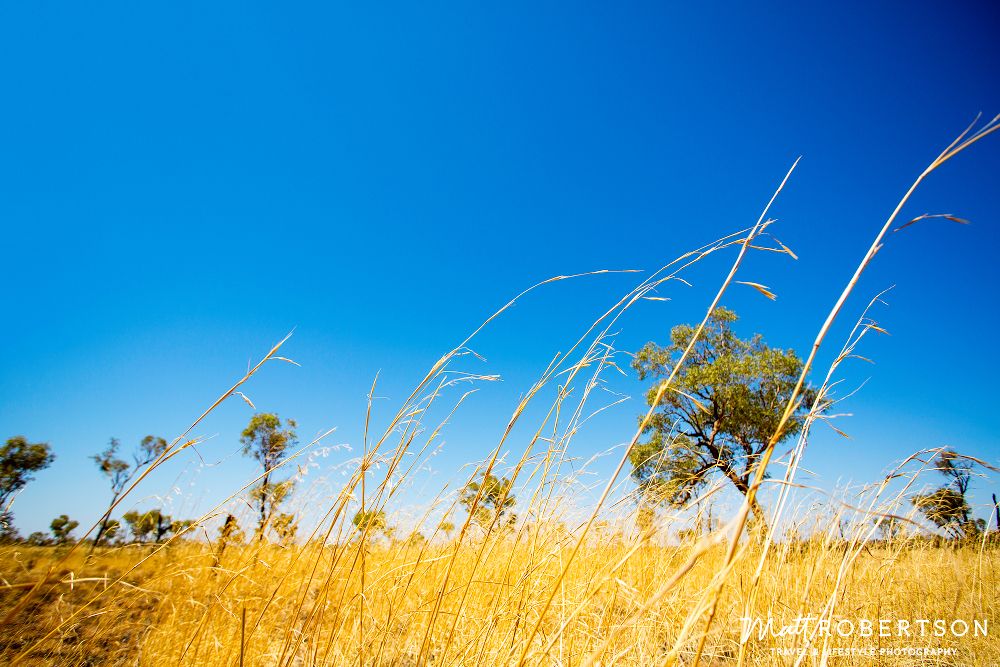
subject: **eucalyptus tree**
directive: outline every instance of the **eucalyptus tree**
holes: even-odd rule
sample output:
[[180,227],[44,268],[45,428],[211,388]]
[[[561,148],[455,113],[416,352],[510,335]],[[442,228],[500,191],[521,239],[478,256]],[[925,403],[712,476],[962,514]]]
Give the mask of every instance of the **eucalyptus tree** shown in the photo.
[[71,519],[66,514],[62,514],[51,521],[50,525],[50,529],[53,535],[54,540],[57,545],[65,544],[71,541],[71,533],[79,524],[79,522]]
[[352,519],[352,523],[361,534],[371,537],[377,533],[382,532],[389,536],[393,533],[388,526],[387,516],[384,510],[358,510],[354,515]]
[[466,509],[475,523],[488,530],[495,525],[506,527],[513,525],[516,520],[516,514],[510,512],[516,502],[512,489],[513,483],[510,479],[499,477],[492,474],[481,474],[479,478],[471,481],[464,487],[459,501]]
[[152,541],[158,543],[171,534],[181,532],[193,523],[188,520],[174,520],[171,516],[163,514],[162,510],[158,508],[143,511],[132,510],[124,514],[123,518],[129,526],[135,541],[142,542]]
[[147,435],[140,442],[133,453],[131,462],[119,457],[120,441],[116,438],[111,438],[106,448],[101,452],[90,457],[95,463],[101,474],[107,478],[111,489],[111,498],[107,509],[98,525],[98,529],[93,541],[94,546],[99,545],[105,536],[112,521],[111,513],[126,487],[144,467],[156,460],[168,448],[165,438]]
[[262,540],[268,524],[277,509],[290,492],[293,484],[291,480],[276,481],[276,469],[285,459],[289,449],[297,443],[296,422],[289,418],[283,423],[280,417],[273,413],[258,413],[253,416],[240,437],[244,455],[253,457],[261,466],[262,470],[261,482],[251,491],[251,498],[255,503],[258,514],[258,538]]
[[23,436],[15,436],[8,439],[4,445],[0,446],[0,539],[17,537],[12,523],[13,517],[10,506],[14,498],[34,477],[34,473],[49,467],[55,458],[48,443],[31,443]]
[[[777,431],[783,413],[804,366],[794,351],[769,347],[758,333],[747,340],[738,337],[731,327],[738,318],[733,311],[720,307],[714,310],[666,392],[656,402],[659,385],[668,377],[697,332],[693,325],[678,325],[672,329],[668,346],[649,342],[636,355],[632,364],[640,380],[655,379],[647,394],[647,402],[655,409],[643,432],[646,439],[638,443],[629,454],[633,478],[639,486],[640,503],[650,508],[658,505],[683,506],[695,498],[702,487],[717,475],[722,475],[745,497],[748,493],[757,465],[771,438]],[[778,436],[779,442],[797,434],[815,400],[815,390],[807,389]],[[750,505],[756,523],[766,526],[766,516],[756,499]]]
[[954,449],[943,449],[935,457],[936,470],[948,480],[946,484],[929,493],[916,494],[912,499],[912,503],[928,520],[954,537],[974,536],[985,530],[985,520],[972,518],[972,509],[965,496],[970,488],[975,461],[959,454]]

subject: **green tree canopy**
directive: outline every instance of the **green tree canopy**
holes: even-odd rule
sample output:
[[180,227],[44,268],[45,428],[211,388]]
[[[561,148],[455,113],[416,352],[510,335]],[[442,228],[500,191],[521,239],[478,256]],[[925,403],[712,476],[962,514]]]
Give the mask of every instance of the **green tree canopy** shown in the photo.
[[103,540],[107,542],[117,537],[120,537],[122,526],[120,521],[116,519],[112,519],[107,522],[107,526],[104,532]]
[[6,509],[11,497],[26,486],[34,477],[34,473],[49,467],[55,459],[50,447],[47,443],[29,443],[24,436],[15,436],[8,439],[4,445],[0,447],[0,510]]
[[[724,475],[742,495],[748,493],[755,467],[780,422],[781,417],[804,366],[794,351],[770,348],[758,333],[749,339],[740,339],[731,328],[738,315],[720,306],[711,314],[703,331],[656,408],[643,433],[647,437],[630,451],[633,479],[638,483],[643,504],[681,506],[693,499],[701,487],[717,474]],[[696,326],[680,325],[672,328],[670,345],[663,347],[650,341],[637,354],[632,364],[641,381],[651,377],[657,380],[647,393],[647,403],[652,404],[662,381],[668,376],[695,334]],[[797,434],[815,399],[815,392],[807,389],[799,406],[780,434],[782,440]],[[756,520],[763,524],[766,517],[756,500],[750,505]]]
[[128,526],[134,541],[139,542],[148,542],[155,528],[152,518],[147,512],[141,512],[134,510],[125,513],[122,518]]
[[189,528],[195,524],[195,520],[185,519],[183,520],[173,520],[170,525],[170,532],[176,536],[184,534]]
[[131,463],[119,457],[120,441],[116,438],[112,437],[104,451],[90,457],[95,463],[101,473],[108,479],[112,493],[108,508],[98,525],[98,529],[93,542],[95,546],[101,543],[110,526],[112,509],[127,485],[143,467],[150,464],[166,451],[168,444],[162,437],[147,435],[140,442],[133,453]]
[[516,515],[510,512],[516,501],[512,489],[512,481],[506,478],[501,478],[491,474],[485,475],[481,474],[477,480],[470,481],[463,490],[460,501],[475,522],[484,528],[488,529],[495,524],[510,526],[516,521]]
[[372,535],[380,531],[385,531],[387,527],[387,518],[385,512],[381,510],[358,510],[352,518],[352,523],[360,532]]
[[243,543],[245,539],[244,533],[235,516],[231,514],[227,514],[226,518],[219,530],[219,540],[221,548],[224,549],[227,544],[232,543]]
[[291,490],[292,482],[288,480],[277,482],[273,480],[274,470],[286,457],[288,449],[297,443],[296,422],[288,418],[283,424],[280,417],[273,413],[258,413],[253,416],[240,437],[244,455],[252,457],[261,464],[263,474],[260,484],[253,490],[251,497],[257,505],[259,515],[258,526],[258,539],[263,539],[267,526],[275,511]]
[[297,533],[298,525],[293,514],[289,513],[278,512],[272,517],[271,524],[272,529],[277,536],[280,543],[287,544],[293,543]]
[[940,473],[946,477],[953,488],[964,497],[968,490],[971,483],[973,462],[959,454],[952,448],[941,450],[936,458],[937,467]]
[[12,522],[12,515],[9,508],[15,495],[34,479],[34,473],[44,469],[51,465],[55,458],[48,443],[29,443],[24,436],[15,436],[8,439],[4,445],[0,447],[0,537],[16,537]]
[[932,492],[924,494],[918,494],[911,499],[915,507],[930,521],[937,526],[955,535],[961,535],[963,526],[967,523],[971,509],[962,494],[950,487],[941,487]]
[[935,457],[936,470],[948,480],[946,484],[932,492],[914,495],[911,502],[928,520],[954,537],[973,536],[981,532],[984,523],[971,517],[972,510],[966,499],[966,494],[970,486],[974,464],[972,460],[959,454],[954,449],[943,449]]
[[152,509],[142,512],[133,510],[124,514],[123,518],[128,525],[135,541],[140,542],[154,541],[158,543],[174,531],[174,527],[183,527],[184,522],[173,520],[170,516],[163,514],[160,509]]
[[26,538],[25,543],[31,546],[47,546],[51,545],[53,541],[46,533],[39,531],[33,532]]
[[64,544],[71,541],[70,533],[80,524],[76,521],[70,519],[68,515],[63,514],[53,519],[50,524],[50,528],[56,544]]
[[127,481],[130,467],[128,462],[118,457],[118,452],[121,442],[116,438],[112,437],[104,450],[90,457],[96,464],[101,474],[108,478],[112,491],[113,496],[117,497],[123,489],[124,485]]

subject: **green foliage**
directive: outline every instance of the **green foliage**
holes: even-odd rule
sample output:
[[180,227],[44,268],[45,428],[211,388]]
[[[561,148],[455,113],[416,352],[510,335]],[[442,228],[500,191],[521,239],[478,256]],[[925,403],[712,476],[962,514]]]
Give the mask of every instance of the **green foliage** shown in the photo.
[[53,544],[53,540],[44,532],[37,531],[33,532],[26,538],[25,543],[30,546],[49,546]]
[[636,524],[641,534],[646,535],[651,533],[654,527],[656,518],[656,512],[650,504],[641,504],[637,510],[636,519]]
[[494,524],[510,526],[516,521],[516,514],[511,513],[510,509],[515,505],[515,497],[512,492],[512,482],[506,478],[502,478],[489,474],[469,482],[463,490],[460,502],[466,508],[473,520],[483,528],[490,529]]
[[278,538],[280,543],[285,544],[289,544],[294,541],[297,531],[298,526],[293,514],[287,513],[278,513],[271,519],[271,526]]
[[670,446],[665,446],[664,433],[657,431],[650,434],[648,440],[636,444],[628,455],[633,468],[632,477],[639,485],[644,502],[653,505],[662,504],[680,506],[686,504],[707,480],[708,476],[703,458],[684,435],[676,435]]
[[267,526],[277,508],[290,492],[292,487],[292,481],[273,482],[271,478],[275,467],[285,459],[288,449],[297,443],[296,422],[288,418],[284,423],[275,413],[258,413],[253,416],[241,435],[244,455],[252,457],[260,463],[264,474],[259,485],[250,494],[257,507],[259,515],[257,535],[262,539]]
[[107,447],[101,452],[90,457],[95,463],[101,473],[109,479],[113,496],[118,497],[129,477],[130,466],[128,462],[118,457],[117,454],[120,447],[120,442],[117,438],[111,437]]
[[21,539],[20,535],[13,524],[13,513],[8,511],[6,512],[0,512],[0,545],[6,544],[15,543]]
[[294,420],[289,419],[283,424],[279,416],[273,413],[258,413],[253,416],[241,435],[241,440],[244,455],[251,456],[259,462],[265,470],[269,470],[280,463],[284,459],[287,449],[297,443],[297,436],[294,429],[298,426]]
[[93,541],[94,545],[100,544],[108,530],[111,522],[110,513],[116,501],[132,478],[145,466],[150,464],[166,451],[168,445],[165,439],[147,434],[140,442],[133,454],[131,464],[118,456],[120,441],[116,438],[110,438],[108,445],[103,451],[90,457],[94,461],[102,475],[108,478],[112,493],[108,509],[98,526],[98,530]]
[[196,523],[192,520],[173,520],[170,525],[170,531],[175,537],[183,534]]
[[134,468],[139,468],[156,460],[167,448],[168,444],[164,438],[150,435],[146,435],[141,441],[136,451],[133,456],[133,464]]
[[872,520],[878,528],[882,539],[886,541],[894,541],[901,538],[905,535],[904,522],[893,516],[881,517]]
[[219,530],[220,550],[223,550],[228,543],[243,543],[245,540],[245,536],[235,516],[231,514],[227,514],[226,518]]
[[34,473],[49,467],[55,458],[48,443],[29,443],[24,436],[15,436],[8,439],[4,445],[0,447],[0,536],[11,537],[16,535],[12,525],[12,515],[8,510],[14,496],[34,478]]
[[102,543],[106,543],[109,542],[117,537],[121,537],[122,529],[122,525],[120,521],[116,519],[112,519],[107,522],[102,538]]
[[173,531],[175,526],[183,522],[174,522],[170,516],[164,515],[160,509],[153,509],[143,512],[131,511],[124,514],[123,518],[128,525],[135,541],[140,543],[152,541],[159,543]]
[[33,474],[50,466],[55,458],[48,443],[29,443],[24,436],[15,436],[8,439],[4,445],[0,447],[0,510],[5,509],[13,495],[24,488],[26,484],[34,478]]
[[56,544],[65,544],[71,541],[71,533],[79,524],[78,522],[69,518],[65,513],[53,519],[49,526]]
[[149,514],[132,510],[124,514],[122,518],[128,526],[134,541],[139,542],[147,542],[154,529],[154,525]]
[[965,497],[971,483],[973,462],[952,449],[946,449],[939,452],[935,459],[936,468],[948,481],[945,485],[929,493],[916,495],[911,499],[914,506],[932,523],[955,537],[972,537],[982,532],[985,521],[971,518],[971,509]]
[[276,508],[284,501],[294,488],[294,483],[290,480],[279,482],[273,482],[261,483],[249,490],[249,498],[254,504],[259,506],[261,502],[265,502],[270,506]]
[[930,493],[924,494],[918,494],[911,499],[914,505],[926,518],[937,526],[957,534],[961,532],[961,528],[968,520],[968,515],[971,510],[963,495],[954,489],[947,487],[941,487]]
[[361,532],[365,534],[372,535],[380,531],[385,532],[387,525],[387,518],[385,512],[381,510],[359,510],[352,518],[353,525]]
[[962,456],[952,449],[944,449],[937,455],[936,460],[938,471],[948,479],[951,486],[964,497],[971,483],[973,465],[972,461]]
[[425,536],[419,531],[414,531],[408,535],[405,541],[405,544],[410,547],[419,547],[423,545],[427,541]]
[[[804,366],[794,351],[770,348],[759,334],[743,340],[731,330],[737,314],[724,308],[716,308],[669,388],[661,398],[643,434],[648,437],[630,452],[633,479],[638,483],[643,503],[679,506],[686,504],[715,473],[725,475],[742,494],[747,495],[754,468],[778,426],[785,407]],[[670,345],[662,347],[650,341],[637,354],[632,364],[640,379],[657,378],[647,395],[647,403],[654,402],[659,385],[671,372],[697,330],[688,324],[673,327]],[[815,399],[815,392],[806,388],[800,404],[779,435],[779,441],[797,434]],[[755,501],[752,507],[755,517],[762,522],[764,514]]]
[[124,487],[140,468],[151,463],[165,451],[168,445],[165,439],[147,434],[140,442],[133,454],[133,460],[131,464],[118,456],[121,443],[117,438],[110,438],[108,445],[103,451],[90,457],[96,464],[100,472],[108,478],[114,495],[120,494]]
[[51,465],[55,458],[49,445],[45,443],[29,443],[24,436],[15,436],[8,439],[4,445],[0,447],[0,542],[10,542],[18,539],[18,534],[13,525],[13,515],[9,508],[15,495],[25,487],[27,483],[34,479],[34,473],[44,469]]

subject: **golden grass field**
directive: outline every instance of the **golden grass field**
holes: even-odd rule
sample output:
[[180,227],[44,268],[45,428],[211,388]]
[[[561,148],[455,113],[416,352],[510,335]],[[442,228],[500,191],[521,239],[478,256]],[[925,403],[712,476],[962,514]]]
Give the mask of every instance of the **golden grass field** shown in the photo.
[[[67,561],[58,586],[38,597],[29,613],[33,622],[18,625],[2,639],[6,652],[24,650],[27,664],[114,664],[303,665],[326,664],[412,665],[425,661],[434,664],[515,664],[570,551],[569,536],[539,528],[517,539],[502,534],[459,548],[449,575],[453,546],[401,543],[368,547],[363,558],[359,544],[285,549],[274,546],[228,550],[218,568],[205,546],[184,543],[161,550],[124,578],[128,585],[110,584],[153,547],[131,547],[104,551],[89,565],[81,553]],[[839,614],[857,618],[997,618],[998,550],[970,545],[959,548],[903,544],[846,550],[835,542],[818,542],[799,550],[773,549],[752,599],[746,584],[752,578],[759,549],[751,548],[730,576],[734,584],[725,588],[705,653],[705,664],[735,664],[739,655],[742,611],[751,603],[757,614],[791,617],[820,612],[834,598]],[[709,551],[680,584],[651,604],[665,583],[664,573],[675,572],[691,554],[692,546],[645,546],[604,535],[585,546],[563,580],[526,657],[530,664],[604,664],[639,665],[662,664],[724,560],[721,546]],[[925,662],[897,657],[831,659],[833,664],[997,664],[1000,645],[991,637],[831,638],[828,647],[953,647],[959,655]],[[32,548],[3,551],[2,570],[19,573],[13,582],[29,582],[41,576],[51,553]],[[777,638],[747,644],[745,664],[784,665],[793,659],[771,654],[770,648],[802,646],[801,639]],[[697,643],[692,637],[680,645],[679,659],[689,661]],[[452,583],[434,615],[440,586],[447,574]],[[68,618],[99,592],[100,599],[67,623]],[[6,591],[5,604],[17,593]]]
[[[218,539],[224,504],[243,497],[254,480],[166,544],[101,547],[90,553],[86,542],[58,547],[0,546],[0,660],[11,664],[268,665],[820,665],[1000,664],[1000,641],[980,633],[888,637],[813,631],[764,639],[743,634],[742,618],[773,618],[780,626],[804,617],[827,621],[898,620],[996,620],[1000,546],[990,532],[976,540],[938,541],[913,528],[892,539],[880,539],[888,519],[913,513],[904,499],[927,476],[934,452],[919,452],[866,489],[834,500],[822,515],[790,498],[814,422],[825,419],[839,367],[878,326],[865,313],[843,342],[826,340],[858,280],[894,227],[906,226],[899,214],[915,188],[940,165],[1000,127],[996,118],[974,133],[971,128],[930,163],[881,228],[817,334],[785,416],[790,415],[807,380],[820,397],[790,449],[779,451],[780,426],[758,468],[750,498],[766,483],[769,531],[759,530],[750,519],[749,500],[719,522],[707,521],[678,540],[676,528],[709,505],[719,487],[712,487],[675,518],[637,528],[634,507],[614,499],[628,475],[621,473],[651,411],[637,427],[612,477],[598,481],[595,497],[573,497],[572,438],[597,407],[593,396],[602,376],[617,369],[611,333],[627,309],[708,256],[734,257],[718,290],[706,303],[706,319],[735,281],[746,254],[761,251],[792,252],[769,241],[767,208],[755,225],[683,255],[640,283],[585,330],[523,394],[489,455],[469,476],[500,471],[518,481],[518,523],[478,525],[453,501],[433,505],[453,526],[424,516],[411,524],[422,538],[360,530],[350,521],[357,507],[393,512],[392,500],[402,481],[418,474],[469,385],[492,379],[453,371],[477,331],[433,365],[380,434],[365,429],[364,454],[340,493],[312,507],[321,517],[294,541]],[[210,410],[236,395],[266,362],[280,360],[278,344],[148,467],[154,470],[199,441],[190,435]],[[551,395],[526,441],[510,434]],[[819,348],[839,350],[828,370],[813,367]],[[944,657],[892,653],[892,649],[955,649]],[[144,484],[147,470],[124,492],[119,504]],[[670,389],[671,375],[657,387],[658,396]],[[852,649],[877,652],[873,655],[839,655]],[[800,657],[776,651],[805,650]]]

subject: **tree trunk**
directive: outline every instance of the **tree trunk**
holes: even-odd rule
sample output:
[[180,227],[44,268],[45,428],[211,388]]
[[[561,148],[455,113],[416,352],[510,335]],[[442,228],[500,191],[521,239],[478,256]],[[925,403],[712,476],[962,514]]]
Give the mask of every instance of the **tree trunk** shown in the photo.
[[995,511],[996,521],[995,530],[1000,532],[1000,505],[998,502],[996,494],[992,494],[992,498],[994,506]]
[[[749,493],[749,479],[752,469],[747,471],[744,476],[737,475],[734,471],[728,469],[724,472],[740,493],[746,498]],[[750,507],[756,528],[760,530],[762,535],[767,529],[767,516],[755,497],[750,503]]]
[[92,554],[94,550],[99,544],[102,537],[106,531],[111,518],[111,512],[119,494],[115,493],[112,498],[107,511],[98,525],[98,529],[87,555]]
[[262,483],[260,501],[260,515],[258,533],[259,531],[258,540],[263,542],[265,526],[267,518],[266,508],[269,477],[269,472],[266,472],[263,478]]

